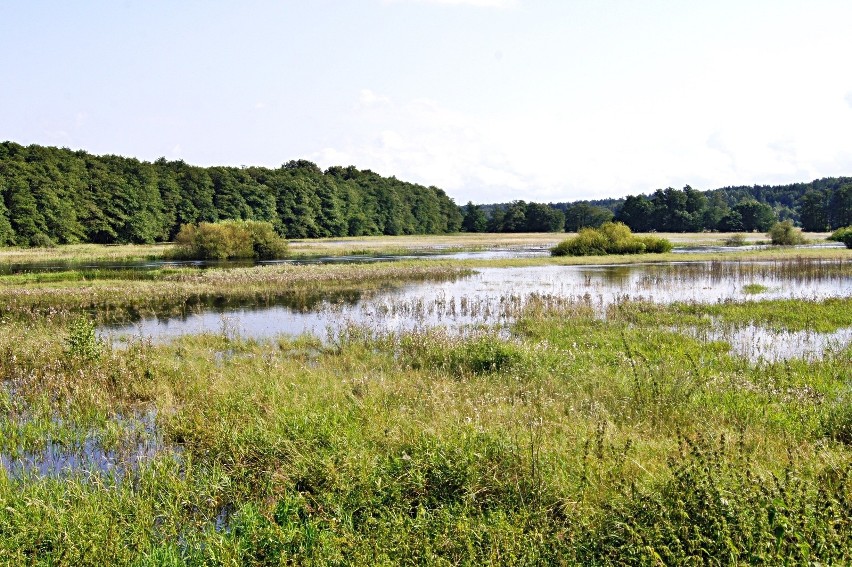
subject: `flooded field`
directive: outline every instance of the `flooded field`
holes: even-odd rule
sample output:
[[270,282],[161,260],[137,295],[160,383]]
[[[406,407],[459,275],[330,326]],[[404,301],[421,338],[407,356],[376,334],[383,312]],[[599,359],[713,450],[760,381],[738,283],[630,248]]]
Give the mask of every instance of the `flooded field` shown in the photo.
[[[129,324],[102,328],[102,334],[114,342],[130,337],[147,337],[161,341],[188,334],[215,333],[258,339],[309,333],[321,337],[334,336],[351,325],[366,326],[378,333],[418,330],[434,327],[443,327],[458,331],[480,325],[508,325],[520,314],[531,300],[553,304],[580,303],[590,306],[603,318],[610,305],[627,301],[648,301],[660,304],[679,302],[710,303],[756,299],[818,299],[852,296],[852,279],[842,263],[830,261],[803,262],[787,261],[757,262],[727,262],[714,261],[655,264],[577,266],[535,266],[519,268],[481,268],[472,275],[448,281],[405,284],[362,293],[335,294],[324,299],[313,296],[311,303],[300,304],[296,301],[261,306],[248,304],[214,307],[179,317],[147,317]],[[772,347],[784,345],[757,328],[744,334],[759,337],[757,344],[740,337],[734,341],[743,354],[754,351],[773,358]],[[783,347],[778,356],[796,355],[799,351]],[[849,333],[841,333],[832,340],[848,343]],[[742,345],[755,344],[751,351]]]
[[35,446],[24,447],[6,442],[5,450],[0,451],[0,465],[8,471],[9,475],[17,478],[29,476],[54,478],[84,473],[91,475],[102,474],[120,480],[137,472],[143,464],[166,451],[175,454],[175,447],[167,449],[161,433],[156,426],[156,412],[150,409],[144,413],[125,416],[116,414],[96,428],[79,428],[73,421],[68,422],[54,415],[45,421],[24,416],[5,426],[11,431],[29,428],[43,430],[43,436]]
[[[343,254],[307,265],[124,264],[3,276],[0,330],[0,531],[17,535],[0,546],[0,555],[28,565],[52,548],[82,564],[144,564],[211,564],[249,541],[283,547],[286,557],[308,558],[321,551],[347,558],[357,540],[366,564],[378,563],[372,545],[382,539],[405,545],[428,523],[454,540],[459,526],[473,525],[470,542],[501,525],[513,542],[526,529],[550,551],[566,542],[586,550],[612,534],[610,511],[625,510],[612,521],[624,526],[669,493],[678,498],[653,518],[680,518],[684,497],[704,505],[719,486],[737,502],[718,504],[718,517],[728,522],[732,509],[767,519],[781,501],[792,502],[784,524],[818,516],[838,549],[852,549],[852,525],[837,531],[852,515],[852,473],[827,482],[828,475],[850,468],[851,413],[852,267],[845,251],[756,250],[750,255],[620,257],[612,264],[590,264],[607,259],[550,259],[542,249],[507,248],[408,258]],[[578,555],[575,564],[596,563]]]
[[[176,260],[164,259],[142,260],[102,260],[82,261],[60,260],[17,262],[13,261],[0,263],[0,275],[57,272],[70,270],[87,271],[110,270],[152,270],[166,268],[234,268],[264,265],[352,264],[399,261],[404,260],[501,260],[549,257],[551,246],[537,244],[533,245],[491,246],[476,250],[454,250],[448,246],[425,247],[417,251],[389,253],[378,250],[365,250],[358,254],[310,255],[295,255],[287,259],[261,261],[241,260],[218,261],[212,260]],[[706,245],[698,246],[684,245],[673,249],[673,254],[729,254],[772,249],[768,244],[748,244],[741,246]],[[845,247],[840,243],[827,242],[790,247],[797,250],[840,249]]]

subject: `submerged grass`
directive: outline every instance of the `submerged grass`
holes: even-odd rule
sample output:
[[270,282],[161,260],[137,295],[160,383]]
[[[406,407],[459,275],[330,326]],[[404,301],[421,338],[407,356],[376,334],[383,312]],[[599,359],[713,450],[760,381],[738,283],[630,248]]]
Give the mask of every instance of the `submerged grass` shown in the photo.
[[607,309],[607,318],[615,320],[621,320],[644,326],[660,325],[667,326],[706,326],[729,325],[739,326],[754,325],[775,331],[809,331],[829,334],[841,328],[852,326],[852,297],[836,297],[817,302],[803,299],[786,299],[767,301],[730,302],[721,304],[679,303],[664,305],[637,301],[614,304]]
[[130,270],[98,271],[93,279],[77,278],[78,273],[42,275],[54,276],[36,284],[21,276],[0,277],[0,315],[8,318],[71,317],[74,313],[87,312],[98,322],[131,321],[145,315],[185,314],[207,307],[224,307],[248,304],[259,305],[282,303],[306,309],[336,293],[341,298],[351,295],[358,296],[371,290],[406,282],[452,279],[470,273],[468,269],[445,262],[398,262],[393,264],[296,266],[292,265],[261,266],[232,269],[165,269],[137,272]]
[[[386,266],[277,268],[174,273],[154,281],[96,280],[85,285],[6,285],[0,344],[0,450],[5,465],[46,454],[75,455],[29,467],[0,466],[0,558],[10,564],[258,565],[297,564],[517,564],[844,563],[852,560],[852,411],[852,347],[829,352],[817,360],[753,363],[730,354],[727,343],[696,340],[676,331],[677,327],[718,321],[819,329],[851,325],[849,298],[660,307],[642,302],[620,302],[602,320],[587,303],[530,301],[509,334],[484,327],[465,336],[434,330],[393,335],[352,326],[326,342],[309,337],[259,342],[224,333],[189,336],[158,346],[139,340],[120,350],[101,344],[97,358],[68,342],[83,327],[60,314],[126,302],[136,310],[151,296],[184,301],[192,292],[226,296],[357,284],[380,285],[395,278],[455,277],[457,264],[410,264]],[[97,465],[104,454],[121,455],[119,468]]]

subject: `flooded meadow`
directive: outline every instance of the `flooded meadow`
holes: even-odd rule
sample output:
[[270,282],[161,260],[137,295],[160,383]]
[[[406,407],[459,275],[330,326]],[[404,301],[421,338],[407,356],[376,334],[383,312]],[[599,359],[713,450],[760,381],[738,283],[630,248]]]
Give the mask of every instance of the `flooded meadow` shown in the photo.
[[[608,564],[660,533],[664,544],[685,530],[724,529],[724,537],[769,563],[781,557],[847,559],[852,542],[852,263],[844,250],[750,251],[751,256],[674,254],[653,261],[632,257],[556,260],[533,248],[453,252],[413,258],[342,254],[331,260],[245,265],[96,263],[0,273],[0,536],[0,557],[19,564],[270,564],[393,564],[434,552],[469,563]],[[822,545],[812,551],[800,546],[802,539]]]
[[[554,265],[475,269],[473,274],[442,280],[388,285],[378,289],[358,290],[279,299],[269,304],[212,305],[175,316],[156,314],[131,322],[101,328],[101,335],[115,343],[134,337],[164,341],[186,334],[219,333],[250,339],[268,339],[283,335],[311,334],[321,338],[332,337],[352,326],[364,326],[379,334],[421,330],[438,327],[457,332],[492,324],[506,330],[531,303],[580,304],[591,307],[602,319],[613,305],[634,301],[662,304],[681,303],[706,304],[761,300],[794,299],[819,300],[852,295],[852,279],[848,262],[830,260],[718,261],[612,265]],[[844,346],[849,343],[850,329],[794,336],[754,325],[747,328],[730,329],[719,325],[711,331],[703,330],[700,336],[708,340],[730,340],[735,352],[756,360],[760,357],[774,359],[818,353],[822,345]]]

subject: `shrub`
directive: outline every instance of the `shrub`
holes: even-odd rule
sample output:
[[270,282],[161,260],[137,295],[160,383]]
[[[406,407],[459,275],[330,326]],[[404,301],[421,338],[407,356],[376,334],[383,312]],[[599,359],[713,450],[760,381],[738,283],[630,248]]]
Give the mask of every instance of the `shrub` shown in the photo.
[[805,241],[800,229],[794,226],[791,220],[788,219],[783,221],[774,223],[767,234],[770,238],[773,245],[790,245],[803,244]]
[[608,253],[607,248],[608,244],[605,236],[599,230],[592,228],[584,228],[579,231],[577,236],[563,241],[551,250],[551,254],[555,256],[568,256],[604,255]]
[[30,238],[30,242],[29,243],[31,247],[42,248],[54,248],[56,245],[49,236],[43,233],[39,232]]
[[230,259],[254,259],[258,260],[280,258],[286,254],[287,242],[277,235],[270,223],[258,221],[236,221],[230,220],[217,223],[201,223],[197,225],[184,225],[176,237],[177,250],[176,255],[180,258],[221,260]]
[[68,327],[69,335],[66,342],[67,347],[66,352],[70,356],[92,361],[100,359],[102,352],[102,344],[97,336],[94,324],[91,320],[82,316],[72,320]]
[[737,247],[746,245],[746,236],[741,233],[735,233],[728,238],[724,240],[724,244],[727,246]]
[[844,243],[846,247],[852,249],[852,226],[849,226],[836,229],[828,239],[829,240],[840,242]]
[[673,247],[672,243],[668,239],[646,235],[648,236],[638,237],[645,246],[645,252],[650,253],[666,253],[671,251]]
[[619,222],[606,222],[598,228],[584,228],[580,230],[577,236],[565,240],[550,250],[553,256],[585,256],[592,255],[654,253],[669,252],[672,248],[672,244],[666,239],[650,236],[637,237],[631,233],[629,227]]

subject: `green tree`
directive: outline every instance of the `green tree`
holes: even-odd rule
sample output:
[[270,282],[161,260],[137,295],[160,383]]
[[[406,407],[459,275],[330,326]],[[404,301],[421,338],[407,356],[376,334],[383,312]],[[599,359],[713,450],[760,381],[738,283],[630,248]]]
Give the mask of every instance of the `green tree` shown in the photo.
[[492,209],[488,222],[487,232],[496,233],[505,231],[503,227],[506,214],[505,208],[501,206],[497,206]]
[[464,215],[462,225],[463,232],[480,233],[487,231],[488,220],[481,207],[472,203],[470,200],[464,208]]
[[682,222],[683,229],[690,232],[699,232],[705,227],[704,222],[706,218],[706,213],[708,205],[708,200],[705,194],[692,188],[687,184],[683,190],[685,197],[685,217]]
[[524,230],[528,232],[560,232],[564,229],[565,220],[564,213],[548,205],[537,203],[527,203],[525,214],[526,218],[526,225]]
[[445,223],[443,227],[443,232],[448,233],[453,233],[457,232],[461,229],[462,221],[462,215],[454,200],[447,196],[445,192],[439,188],[430,186],[429,189],[435,193],[438,199],[440,211]]
[[526,217],[527,203],[522,200],[518,200],[511,203],[506,209],[504,215],[500,232],[508,232],[512,233],[523,232],[527,230],[527,221]]
[[648,232],[653,228],[652,219],[652,214],[654,210],[654,204],[644,195],[634,196],[630,195],[626,199],[616,216],[616,220],[625,224],[633,231],[638,232]]
[[422,234],[434,234],[444,232],[445,225],[445,221],[442,217],[440,208],[437,197],[431,189],[413,192],[411,201],[412,213],[416,221],[416,232]]
[[742,230],[766,232],[777,219],[771,206],[766,203],[762,203],[752,199],[745,199],[734,207],[734,211],[739,214],[742,221]]
[[845,183],[833,191],[829,201],[829,225],[832,230],[843,227],[852,225],[852,183]]
[[827,194],[822,191],[811,190],[804,194],[800,200],[799,209],[799,215],[802,226],[806,231],[819,232],[828,230],[829,227],[828,208],[829,199]]
[[8,212],[10,223],[15,234],[14,243],[23,246],[35,246],[48,244],[44,218],[39,210],[38,203],[33,195],[28,182],[29,174],[28,164],[14,162],[3,167],[5,186],[3,190],[5,201],[5,207]]
[[7,246],[15,243],[15,234],[9,219],[9,212],[5,204],[5,201],[0,191],[0,246]]
[[581,228],[590,227],[595,228],[600,227],[603,223],[612,221],[614,216],[613,212],[603,207],[594,206],[586,202],[579,202],[567,207],[564,213],[565,219],[564,230],[567,232],[578,232]]
[[718,230],[722,219],[729,213],[730,209],[726,201],[723,193],[718,191],[712,191],[707,201],[707,205],[704,211],[702,226],[709,230]]

